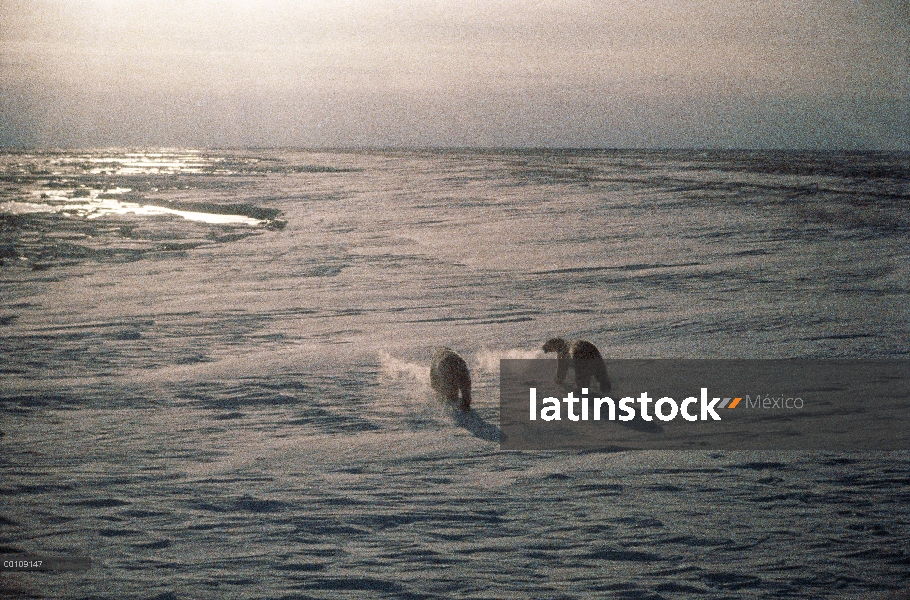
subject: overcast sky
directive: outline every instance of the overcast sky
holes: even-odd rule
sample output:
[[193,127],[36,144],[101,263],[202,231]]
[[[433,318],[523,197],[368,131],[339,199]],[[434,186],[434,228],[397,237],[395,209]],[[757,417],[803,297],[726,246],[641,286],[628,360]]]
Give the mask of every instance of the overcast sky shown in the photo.
[[431,146],[694,147],[910,149],[910,0],[500,0],[372,1],[318,0],[277,1],[0,0],[0,146]]

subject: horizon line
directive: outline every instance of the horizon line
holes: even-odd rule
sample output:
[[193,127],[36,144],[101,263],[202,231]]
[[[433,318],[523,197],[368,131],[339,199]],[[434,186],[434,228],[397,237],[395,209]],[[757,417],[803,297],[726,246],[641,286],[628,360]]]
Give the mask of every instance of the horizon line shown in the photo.
[[121,145],[54,146],[50,145],[0,145],[0,152],[45,152],[150,150],[169,151],[295,151],[318,152],[457,152],[490,153],[534,152],[539,153],[658,152],[767,152],[831,154],[838,153],[873,154],[877,153],[898,154],[910,154],[910,148],[861,148],[839,147],[824,148],[810,147],[736,147],[680,146],[653,147],[641,146],[480,146],[443,146],[371,145],[310,146],[302,145],[150,145],[125,144]]

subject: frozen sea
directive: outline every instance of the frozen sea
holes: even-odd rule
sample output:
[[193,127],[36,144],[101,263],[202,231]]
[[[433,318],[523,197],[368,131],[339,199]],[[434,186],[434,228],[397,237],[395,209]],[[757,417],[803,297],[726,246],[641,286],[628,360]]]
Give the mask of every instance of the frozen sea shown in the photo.
[[[0,574],[0,596],[32,598],[582,598],[657,599],[910,598],[910,454],[906,452],[502,452],[499,447],[498,359],[539,357],[542,342],[555,335],[590,339],[610,358],[910,358],[910,155],[750,152],[133,150],[0,152],[0,554],[91,557],[90,571]],[[465,355],[475,381],[470,415],[458,418],[438,405],[429,391],[429,356],[441,344]]]

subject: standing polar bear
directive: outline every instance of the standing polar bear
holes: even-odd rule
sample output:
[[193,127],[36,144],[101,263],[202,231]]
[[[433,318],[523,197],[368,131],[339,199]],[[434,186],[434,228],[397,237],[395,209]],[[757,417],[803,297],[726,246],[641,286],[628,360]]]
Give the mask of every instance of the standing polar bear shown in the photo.
[[598,381],[601,394],[606,394],[612,389],[605,364],[600,353],[594,344],[585,340],[576,340],[568,342],[561,338],[553,338],[546,342],[542,348],[545,353],[556,352],[557,356],[557,366],[556,383],[563,384],[565,380],[570,360],[575,371],[576,387],[581,388],[588,387],[592,377]]
[[434,351],[430,373],[431,387],[440,399],[464,411],[468,411],[471,403],[471,380],[469,371],[466,363],[462,357],[450,348],[442,347]]

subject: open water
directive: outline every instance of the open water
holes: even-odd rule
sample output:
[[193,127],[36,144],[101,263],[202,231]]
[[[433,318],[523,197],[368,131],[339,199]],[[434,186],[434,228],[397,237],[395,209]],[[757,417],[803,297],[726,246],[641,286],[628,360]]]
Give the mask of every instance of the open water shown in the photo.
[[[90,571],[1,574],[0,596],[51,598],[530,598],[908,598],[910,578],[910,454],[795,452],[500,452],[498,441],[498,360],[539,357],[541,343],[554,335],[589,338],[609,358],[908,358],[910,343],[910,158],[905,154],[837,154],[750,152],[373,152],[99,150],[0,153],[0,554],[91,556]],[[429,356],[441,344],[465,355],[475,382],[473,411],[462,418],[437,405],[429,390]]]

